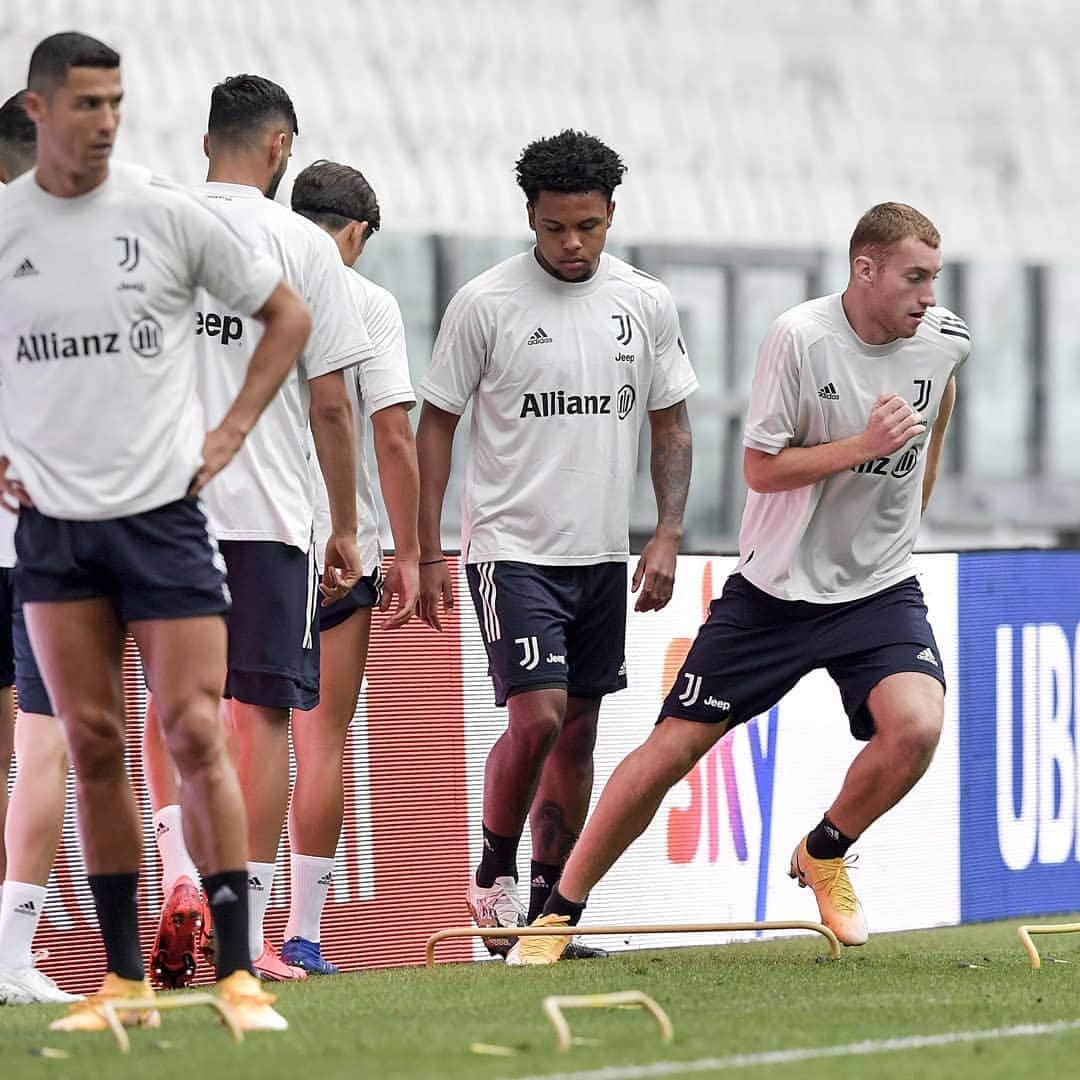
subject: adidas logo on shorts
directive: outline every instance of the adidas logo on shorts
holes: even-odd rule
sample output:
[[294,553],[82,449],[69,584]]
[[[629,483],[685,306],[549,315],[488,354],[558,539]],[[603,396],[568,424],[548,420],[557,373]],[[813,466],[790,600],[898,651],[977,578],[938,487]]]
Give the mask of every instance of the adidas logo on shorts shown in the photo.
[[927,647],[916,654],[916,659],[933,665],[936,667],[940,666],[938,661],[931,648]]

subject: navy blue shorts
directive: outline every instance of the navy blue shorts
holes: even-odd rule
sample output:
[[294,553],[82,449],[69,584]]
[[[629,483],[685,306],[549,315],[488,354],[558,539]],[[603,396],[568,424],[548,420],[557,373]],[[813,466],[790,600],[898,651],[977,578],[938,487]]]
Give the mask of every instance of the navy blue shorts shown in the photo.
[[227,567],[232,606],[228,616],[228,670],[224,696],[244,703],[273,708],[313,709],[319,702],[318,580],[313,553],[283,543],[270,541],[222,540],[219,545]]
[[15,539],[18,562],[13,572],[20,604],[64,602],[94,598],[111,598],[122,625],[133,621],[184,618],[224,614],[229,606],[224,567],[198,499],[182,499],[143,513],[101,521],[76,521],[51,518],[30,507],[21,509]]
[[14,676],[19,708],[22,712],[54,716],[52,705],[33,653],[21,605],[17,603],[11,621],[14,658]]
[[2,567],[0,571],[0,688],[8,687],[14,684],[15,673],[14,648],[12,622],[15,608],[13,574],[12,568]]
[[838,686],[854,738],[868,740],[876,730],[865,701],[873,688],[887,676],[901,672],[921,672],[945,683],[939,651],[929,623],[922,593],[915,577],[863,599],[832,604],[779,600],[754,587],[738,573],[727,578],[721,597],[712,602],[710,610],[663,705],[660,716],[672,716],[709,723],[728,722],[732,727],[767,711],[807,673],[824,667]]
[[467,565],[466,573],[488,657],[497,706],[504,706],[509,697],[521,691],[563,687],[571,697],[595,698],[625,688],[626,564],[613,562],[582,566],[543,566],[510,560]]
[[383,585],[383,574],[381,568],[376,568],[371,574],[361,578],[348,594],[326,606],[320,605],[318,613],[320,633],[330,630],[344,622],[358,610],[375,608],[381,600]]

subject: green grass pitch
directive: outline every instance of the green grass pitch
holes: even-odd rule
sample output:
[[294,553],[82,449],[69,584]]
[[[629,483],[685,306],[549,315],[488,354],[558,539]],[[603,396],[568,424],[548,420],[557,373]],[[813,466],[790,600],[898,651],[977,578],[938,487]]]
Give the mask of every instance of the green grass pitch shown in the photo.
[[[674,1076],[934,1078],[1073,1076],[1080,1053],[1080,935],[1038,939],[1041,954],[1062,960],[1032,972],[1012,921],[871,937],[870,943],[832,963],[818,937],[776,938],[723,947],[631,952],[598,962],[565,963],[542,969],[506,969],[501,963],[446,965],[431,971],[414,968],[377,971],[278,987],[280,1009],[292,1024],[289,1033],[254,1035],[235,1047],[207,1011],[167,1013],[158,1031],[134,1031],[130,1056],[119,1055],[109,1036],[49,1034],[46,1023],[61,1010],[54,1007],[0,1008],[0,1075],[6,1080],[59,1076],[88,1080],[245,1078],[307,1080],[347,1077],[515,1078],[551,1076],[614,1080]],[[539,1004],[545,995],[595,993],[641,989],[663,1006],[674,1022],[675,1041],[665,1047],[648,1015],[635,1011],[576,1011],[567,1015],[581,1043],[560,1055]],[[790,1059],[762,1059],[758,1054],[840,1047],[824,1056],[794,1053]],[[474,1042],[512,1048],[511,1056],[478,1055],[469,1048]],[[937,1045],[889,1047],[888,1041],[942,1035]],[[1002,1029],[1057,1024],[1042,1034],[1001,1036]],[[43,1047],[67,1052],[64,1059],[40,1056]]]

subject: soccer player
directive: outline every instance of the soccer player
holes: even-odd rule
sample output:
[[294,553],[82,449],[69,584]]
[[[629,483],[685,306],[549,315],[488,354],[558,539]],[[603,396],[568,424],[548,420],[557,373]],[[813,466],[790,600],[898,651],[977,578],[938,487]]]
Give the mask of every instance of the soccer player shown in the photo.
[[[526,146],[516,165],[536,246],[497,265],[462,287],[445,312],[430,369],[421,384],[424,402],[417,438],[421,472],[421,616],[439,629],[438,601],[452,605],[453,595],[440,540],[441,513],[456,426],[470,398],[473,403],[470,450],[464,488],[462,549],[498,704],[508,708],[509,726],[488,755],[485,773],[482,856],[466,895],[477,926],[524,926],[526,912],[517,892],[517,847],[531,806],[532,848],[530,916],[538,915],[585,820],[592,787],[594,741],[602,697],[626,685],[624,655],[629,513],[641,426],[647,413],[652,438],[651,467],[659,521],[632,575],[638,611],[660,610],[670,600],[691,465],[691,437],[685,399],[698,385],[682,342],[675,304],[664,284],[603,251],[615,208],[611,197],[626,168],[618,154],[593,136],[569,130]],[[506,955],[507,939],[485,939],[491,954]],[[604,955],[572,942],[570,956]]]
[[[362,567],[357,545],[355,434],[345,370],[371,357],[373,348],[345,278],[337,246],[322,229],[272,200],[286,169],[298,125],[293,103],[283,88],[268,79],[247,74],[230,77],[212,89],[205,150],[209,159],[208,182],[196,192],[240,233],[253,249],[270,256],[307,303],[314,327],[298,366],[292,370],[230,468],[205,491],[208,513],[227,566],[232,605],[229,615],[228,715],[248,818],[248,858],[252,956],[256,972],[265,979],[305,978],[305,973],[284,963],[263,930],[288,801],[290,709],[310,709],[319,701],[319,557],[312,540],[315,504],[312,441],[328,494],[330,526],[325,548],[322,591],[327,602],[342,598],[358,581]],[[211,422],[226,409],[258,338],[258,327],[204,292],[194,330],[199,362],[199,393]],[[174,877],[163,859],[168,892],[152,966],[163,980],[182,984],[191,974],[168,968],[194,931],[192,881]],[[146,725],[147,769],[157,825],[176,823],[172,767],[162,755],[154,723]],[[192,839],[173,827],[172,850]],[[184,937],[171,931],[176,914]]]
[[[0,1004],[69,1003],[80,998],[65,992],[37,966],[31,946],[45,908],[47,882],[62,832],[68,757],[62,729],[54,715],[30,646],[22,613],[14,599],[13,585],[15,514],[0,514],[0,550],[3,554],[0,618],[0,659],[6,679],[13,679],[18,689],[19,719],[14,735],[19,765],[5,824],[0,813],[0,854],[7,853],[6,866],[0,857],[4,880],[0,892]],[[33,168],[36,156],[36,127],[24,109],[25,91],[20,91],[0,106],[0,182],[6,184]],[[13,704],[8,682],[0,691],[0,744],[3,754],[4,775],[0,777],[0,812],[8,797],[6,770],[11,757]]]
[[[318,161],[297,175],[291,194],[292,208],[324,229],[334,239],[344,265],[343,270],[376,350],[369,361],[350,370],[347,381],[356,427],[358,541],[362,566],[369,571],[346,597],[320,609],[320,702],[313,710],[294,713],[292,732],[297,769],[289,815],[291,850],[291,895],[282,959],[313,974],[334,974],[339,970],[322,956],[320,926],[343,820],[344,800],[342,765],[346,735],[357,704],[367,656],[373,606],[388,612],[396,595],[398,609],[382,624],[385,629],[399,628],[411,618],[417,604],[419,548],[417,534],[419,482],[415,443],[408,413],[416,403],[408,368],[404,326],[398,305],[392,294],[350,269],[382,221],[376,195],[359,170],[335,162]],[[382,582],[377,506],[367,470],[365,416],[370,421],[381,489],[394,541],[394,560]],[[316,536],[321,544],[330,531],[330,518],[324,492],[316,516]]]
[[[904,204],[884,202],[866,211],[850,239],[850,279],[844,292],[803,303],[778,317],[760,346],[744,436],[744,472],[749,489],[740,532],[740,559],[692,646],[649,738],[616,768],[539,921],[542,925],[576,925],[591,889],[649,823],[667,792],[727,730],[767,710],[812,669],[825,668],[838,685],[854,737],[867,743],[851,764],[836,800],[792,854],[789,875],[814,890],[823,923],[847,946],[864,944],[868,925],[846,870],[847,850],[872,823],[899,802],[924,773],[934,753],[943,721],[944,681],[941,662],[911,558],[923,510],[930,496],[955,395],[955,374],[970,352],[969,330],[958,317],[935,303],[934,281],[942,266],[939,231],[923,214]],[[553,963],[567,937],[521,938],[508,960],[513,964]]]
[[[14,654],[11,634],[13,603],[11,572],[15,562],[14,540],[15,516],[0,516],[0,900],[2,900],[2,883],[6,877],[6,851],[3,834],[8,806],[8,782],[13,749],[14,705],[12,690],[14,682]],[[19,91],[0,106],[0,183],[6,184],[32,167],[35,159],[35,129],[23,106],[24,91]]]
[[[123,762],[125,726],[121,663],[126,631],[132,634],[146,666],[169,749],[181,774],[185,829],[196,843],[218,936],[219,991],[245,1028],[287,1028],[251,972],[248,954],[243,804],[217,712],[225,665],[227,595],[223,569],[197,495],[228,464],[303,348],[311,324],[302,302],[282,281],[279,267],[253,254],[231,230],[192,196],[138,166],[109,165],[123,98],[118,54],[101,42],[74,32],[44,38],[31,57],[25,108],[37,126],[37,168],[9,185],[0,202],[0,486],[20,503],[15,581],[34,651],[74,761],[83,852],[109,968],[99,993],[53,1024],[58,1031],[103,1030],[102,1000],[144,999],[151,994],[140,954],[135,900],[141,852],[139,815]],[[208,433],[198,399],[191,328],[200,285],[266,327],[235,400]],[[120,1010],[126,1023],[156,1024],[157,1010]]]

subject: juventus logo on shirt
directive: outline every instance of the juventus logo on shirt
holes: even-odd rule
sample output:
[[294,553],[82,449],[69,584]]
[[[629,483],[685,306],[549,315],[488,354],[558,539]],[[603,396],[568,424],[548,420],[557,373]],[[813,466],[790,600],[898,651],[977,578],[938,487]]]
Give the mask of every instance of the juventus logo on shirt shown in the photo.
[[930,402],[933,379],[913,379],[917,392],[916,400],[912,402],[912,408],[916,411],[920,411],[925,408]]
[[113,238],[122,245],[123,251],[122,256],[117,265],[126,272],[131,272],[138,266],[140,255],[139,239],[135,236],[118,236]]
[[631,342],[633,334],[632,324],[629,316],[624,314],[618,314],[610,316],[617,323],[616,338],[620,345],[627,345]]

